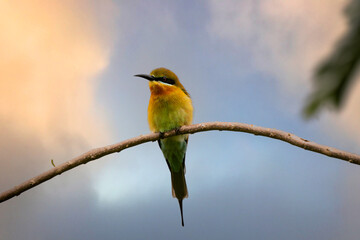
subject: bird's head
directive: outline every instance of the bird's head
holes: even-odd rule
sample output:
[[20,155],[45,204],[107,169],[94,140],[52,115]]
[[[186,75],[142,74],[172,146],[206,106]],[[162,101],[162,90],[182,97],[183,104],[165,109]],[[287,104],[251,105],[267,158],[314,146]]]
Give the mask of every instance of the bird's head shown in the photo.
[[148,80],[149,80],[149,84],[150,88],[155,87],[167,87],[165,86],[174,87],[178,87],[188,95],[189,95],[179,80],[175,73],[168,69],[161,67],[162,68],[157,68],[151,71],[150,75],[146,74],[138,74],[133,76],[144,78]]

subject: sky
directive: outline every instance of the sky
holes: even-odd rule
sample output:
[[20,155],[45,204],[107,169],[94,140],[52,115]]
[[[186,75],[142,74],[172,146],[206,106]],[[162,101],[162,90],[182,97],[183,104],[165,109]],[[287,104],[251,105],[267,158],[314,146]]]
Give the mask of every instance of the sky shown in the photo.
[[[360,82],[354,83],[342,111],[323,110],[315,119],[305,120],[300,113],[312,88],[311,79],[314,69],[331,51],[348,26],[343,12],[348,0],[284,1],[279,0],[169,1],[126,1],[44,0],[20,1],[0,1],[0,144],[0,191],[4,191],[51,168],[51,160],[60,164],[93,148],[111,144],[149,132],[147,124],[147,106],[150,95],[147,82],[132,75],[150,72],[153,68],[166,67],[175,72],[192,97],[194,108],[194,123],[213,121],[241,122],[283,130],[316,142],[359,154]],[[277,140],[241,133],[215,131],[190,135],[186,161],[189,198],[184,200],[185,228],[181,227],[180,214],[177,201],[171,197],[170,174],[157,143],[147,143],[75,168],[16,197],[0,204],[0,239],[220,239],[358,239],[360,210],[360,170],[358,166],[301,149]]]

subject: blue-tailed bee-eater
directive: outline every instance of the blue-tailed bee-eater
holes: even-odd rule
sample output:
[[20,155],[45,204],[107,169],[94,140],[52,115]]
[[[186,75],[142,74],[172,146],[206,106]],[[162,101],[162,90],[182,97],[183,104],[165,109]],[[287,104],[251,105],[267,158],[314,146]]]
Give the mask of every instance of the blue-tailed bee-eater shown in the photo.
[[[177,129],[184,125],[189,125],[192,123],[193,113],[193,108],[191,99],[189,94],[181,83],[176,75],[171,71],[165,68],[156,68],[149,75],[145,74],[139,74],[135,76],[144,78],[148,80],[151,93],[148,109],[148,121],[151,132],[158,132],[162,133],[170,130]],[[162,151],[171,174],[172,190],[172,195],[178,199],[181,215],[182,226],[184,226],[182,202],[184,198],[188,197],[188,192],[185,177],[185,158],[188,140],[188,134],[185,134],[158,140],[159,147]]]

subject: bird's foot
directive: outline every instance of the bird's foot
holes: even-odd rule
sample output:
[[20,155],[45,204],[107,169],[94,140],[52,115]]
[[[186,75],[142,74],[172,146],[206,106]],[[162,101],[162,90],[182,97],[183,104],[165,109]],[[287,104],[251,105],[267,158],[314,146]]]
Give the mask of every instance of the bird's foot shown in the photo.
[[[159,134],[159,138],[161,139],[164,139],[165,132],[161,132],[160,130]],[[175,130],[176,135],[179,135],[180,133],[180,131],[181,127],[179,127],[172,130]]]
[[160,139],[164,139],[164,132],[159,132],[159,137]]
[[176,134],[180,134],[180,128],[182,127],[179,127],[174,129]]

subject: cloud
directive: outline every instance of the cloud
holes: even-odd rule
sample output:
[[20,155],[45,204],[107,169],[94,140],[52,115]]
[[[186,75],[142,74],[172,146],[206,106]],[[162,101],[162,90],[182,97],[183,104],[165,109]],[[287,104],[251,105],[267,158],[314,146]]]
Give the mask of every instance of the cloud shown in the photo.
[[[50,160],[54,158],[55,164],[59,164],[93,147],[108,143],[112,136],[102,109],[97,103],[96,96],[97,78],[107,67],[114,38],[109,31],[115,14],[113,5],[108,1],[102,1],[100,6],[86,1],[57,0],[53,1],[33,0],[35,1],[0,1],[0,130],[0,191],[6,190],[51,168]],[[55,178],[15,198],[1,204],[0,215],[7,216],[0,219],[0,233],[6,239],[22,239],[25,235],[35,239],[46,239],[58,231],[58,217],[68,218],[65,210],[74,205],[73,213],[89,199],[96,199],[91,186],[91,173],[100,164],[91,164]],[[28,231],[47,223],[54,226],[51,234],[41,231]],[[56,218],[45,218],[56,214]]]
[[[102,115],[102,108],[96,105],[95,98],[96,78],[108,65],[110,49],[113,41],[112,37],[102,25],[108,23],[112,14],[110,2],[104,2],[101,7],[97,6],[97,12],[88,3],[80,1],[42,1],[0,1],[0,30],[1,34],[0,43],[0,120],[3,133],[0,137],[0,141],[4,147],[1,151],[1,186],[10,179],[24,179],[22,173],[27,172],[26,176],[32,176],[39,173],[39,169],[48,168],[50,159],[55,157],[55,162],[59,163],[78,153],[109,139],[110,132],[106,125],[106,120]],[[31,169],[37,171],[30,174]]]
[[[282,96],[286,101],[284,105],[290,113],[299,114],[312,85],[311,80],[314,69],[320,61],[330,53],[336,42],[346,29],[346,21],[343,12],[348,0],[334,0],[330,5],[328,1],[318,1],[308,2],[300,0],[292,1],[270,0],[253,1],[247,0],[243,1],[227,0],[222,2],[216,1],[210,1],[211,22],[208,26],[209,33],[214,37],[229,43],[240,52],[245,48],[250,51],[252,63],[259,71],[263,71],[276,79]],[[343,111],[338,114],[324,114],[320,120],[327,129],[344,125],[349,137],[354,138],[354,129],[360,130],[358,124],[360,120],[360,111],[356,103],[358,103],[356,93],[360,91],[360,84],[350,92],[351,96]],[[329,122],[329,118],[334,119]]]
[[[228,0],[224,2],[211,1],[210,7],[212,16],[211,22],[208,28],[209,32],[214,36],[228,41],[237,47],[248,47],[252,54],[254,63],[265,71],[269,72],[279,78],[291,90],[296,90],[299,85],[301,86],[301,81],[309,77],[314,64],[323,57],[331,50],[332,46],[335,41],[345,29],[345,20],[342,15],[342,10],[344,6],[345,0],[339,0],[333,1],[331,5],[326,1],[305,2],[300,0],[292,1],[271,0],[253,1],[246,0],[242,1]],[[299,71],[305,74],[298,77]]]

